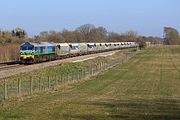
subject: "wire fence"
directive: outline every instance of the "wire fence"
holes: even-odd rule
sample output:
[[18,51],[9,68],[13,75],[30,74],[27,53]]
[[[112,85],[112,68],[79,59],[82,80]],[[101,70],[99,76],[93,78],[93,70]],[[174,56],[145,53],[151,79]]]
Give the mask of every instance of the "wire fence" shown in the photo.
[[15,97],[19,97],[25,95],[30,95],[34,93],[45,91],[49,90],[54,89],[58,86],[67,84],[75,82],[81,80],[85,79],[88,77],[93,76],[110,68],[117,65],[118,64],[122,64],[126,62],[137,54],[137,52],[131,52],[133,53],[126,54],[126,56],[122,58],[119,58],[115,59],[108,63],[102,62],[101,62],[95,66],[91,66],[91,67],[79,70],[75,72],[71,72],[66,74],[61,74],[54,76],[42,77],[44,76],[31,76],[27,78],[26,76],[22,76],[18,78],[14,78],[13,80],[9,81],[5,79],[3,81],[0,85],[0,101],[3,101],[9,98]]

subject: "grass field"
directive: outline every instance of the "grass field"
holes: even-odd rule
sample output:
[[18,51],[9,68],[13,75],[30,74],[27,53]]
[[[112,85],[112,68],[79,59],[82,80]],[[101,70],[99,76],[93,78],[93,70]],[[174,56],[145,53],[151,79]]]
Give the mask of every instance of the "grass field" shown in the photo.
[[180,46],[169,46],[171,47],[163,46],[158,47],[148,48],[146,50],[142,51],[135,57],[128,62],[122,65],[118,65],[107,71],[95,77],[93,77],[86,81],[72,85],[70,85],[65,88],[58,91],[53,91],[50,93],[40,93],[30,97],[24,97],[20,99],[16,100],[10,100],[3,103],[0,107],[0,120],[3,119],[8,120],[15,119],[20,120],[18,119],[43,120],[54,120],[52,119],[67,120],[71,119],[74,120],[78,119],[87,120],[119,120],[123,119],[128,120],[152,120],[156,119],[161,120],[180,119]]

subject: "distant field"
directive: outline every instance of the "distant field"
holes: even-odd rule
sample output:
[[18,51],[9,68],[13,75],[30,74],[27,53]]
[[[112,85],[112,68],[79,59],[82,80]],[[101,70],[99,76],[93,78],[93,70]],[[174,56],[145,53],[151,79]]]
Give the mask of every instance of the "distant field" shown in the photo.
[[152,120],[157,119],[159,120],[180,119],[180,46],[161,46],[157,47],[152,47],[140,52],[137,56],[132,59],[127,63],[114,67],[108,71],[90,79],[90,80],[75,84],[67,87],[61,90],[48,93],[43,93],[36,95],[32,97],[27,97],[17,100],[6,101],[5,103],[0,106],[0,120],[3,119],[7,120],[13,119],[22,120],[26,119],[35,120],[52,120],[56,119],[65,120],[69,119],[78,120],[80,119],[85,120],[119,120],[123,119],[128,120]]

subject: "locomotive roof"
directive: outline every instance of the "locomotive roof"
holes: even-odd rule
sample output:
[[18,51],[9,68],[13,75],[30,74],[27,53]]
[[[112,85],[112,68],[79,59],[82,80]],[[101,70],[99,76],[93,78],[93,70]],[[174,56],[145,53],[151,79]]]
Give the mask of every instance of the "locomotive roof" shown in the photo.
[[78,46],[78,43],[69,43],[69,45],[76,46]]
[[65,46],[69,46],[68,43],[56,43],[56,45]]
[[86,43],[89,45],[95,45],[95,43]]
[[27,42],[22,44],[21,43],[21,47],[23,45],[27,45],[40,46],[56,46],[54,43],[42,42],[37,43],[33,42]]

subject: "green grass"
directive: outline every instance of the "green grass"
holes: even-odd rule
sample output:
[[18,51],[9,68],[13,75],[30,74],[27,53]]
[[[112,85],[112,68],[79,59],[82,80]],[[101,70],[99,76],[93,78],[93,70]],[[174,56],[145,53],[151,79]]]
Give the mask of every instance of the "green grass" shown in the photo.
[[[110,56],[104,57],[101,56],[96,58],[87,60],[82,62],[74,63],[64,63],[60,65],[48,67],[43,69],[39,69],[31,72],[29,72],[18,74],[17,75],[2,79],[0,79],[0,101],[1,103],[4,99],[4,80],[6,80],[7,92],[8,99],[9,97],[13,97],[19,95],[18,92],[18,80],[20,80],[21,91],[21,95],[25,95],[30,94],[30,89],[31,87],[34,93],[35,90],[35,92],[47,90],[49,87],[50,85],[50,88],[53,88],[58,85],[62,84],[79,79],[79,77],[83,77],[86,70],[86,74],[89,74],[93,67],[95,71],[95,67],[96,69],[100,64],[108,64],[112,63],[113,60],[122,59],[127,54],[134,52],[134,49],[130,49],[122,51],[121,51],[114,54]],[[29,86],[32,85],[32,87]]]
[[127,63],[111,68],[110,70],[95,77],[93,77],[86,81],[68,86],[64,88],[57,91],[36,94],[30,97],[23,97],[17,100],[10,100],[3,103],[0,108],[0,119],[10,120],[12,119],[17,120],[21,119],[40,120],[49,120],[53,119],[68,120],[70,119],[75,120],[83,119],[81,120],[119,120],[123,119],[128,120],[152,120],[156,119],[161,120],[180,119],[180,50],[180,46],[162,46],[158,47],[149,48],[141,52]]
[[[17,75],[6,78],[0,79],[0,101],[1,103],[4,99],[4,80],[6,80],[7,92],[8,99],[10,97],[19,96],[18,91],[18,83],[20,83],[21,89],[20,87],[21,93],[21,95],[25,95],[30,94],[31,88],[30,90],[31,87],[34,93],[35,90],[35,92],[47,90],[49,87],[50,85],[50,88],[53,88],[58,85],[66,83],[71,81],[71,82],[78,79],[83,77],[84,75],[84,73],[89,74],[93,67],[95,71],[96,69],[100,64],[109,64],[113,62],[113,60],[118,60],[123,58],[127,54],[131,53],[135,51],[135,49],[127,49],[116,53],[112,55],[104,57],[101,56],[96,58],[87,60],[82,62],[74,63],[65,63],[58,65],[49,67],[42,69],[35,70],[35,71],[18,74]],[[32,85],[32,87],[29,86]],[[17,81],[19,80],[20,82]]]

